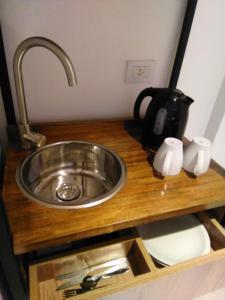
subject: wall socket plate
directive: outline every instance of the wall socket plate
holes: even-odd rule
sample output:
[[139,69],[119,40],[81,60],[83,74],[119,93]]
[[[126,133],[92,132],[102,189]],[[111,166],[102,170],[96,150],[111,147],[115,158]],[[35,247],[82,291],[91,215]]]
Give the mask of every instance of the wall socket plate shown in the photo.
[[156,61],[154,60],[128,60],[127,62],[126,75],[126,83],[152,83],[155,69]]

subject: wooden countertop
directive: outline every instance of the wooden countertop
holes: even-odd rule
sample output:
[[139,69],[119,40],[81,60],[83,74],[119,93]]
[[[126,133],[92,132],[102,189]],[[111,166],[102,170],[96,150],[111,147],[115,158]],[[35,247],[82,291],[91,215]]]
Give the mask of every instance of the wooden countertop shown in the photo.
[[39,249],[43,247],[57,245],[67,242],[114,231],[161,219],[194,212],[225,205],[225,176],[217,170],[212,168],[205,174],[197,178],[192,178],[183,171],[177,176],[171,176],[161,179],[154,175],[148,159],[148,153],[143,150],[141,145],[125,130],[123,121],[85,121],[78,122],[43,124],[37,129],[47,136],[48,143],[64,140],[84,140],[99,143],[109,147],[118,153],[125,161],[127,168],[127,179],[126,183],[120,192],[107,202],[95,207],[76,210],[63,210],[44,207],[25,198],[17,186],[15,179],[16,168],[20,160],[29,154],[25,151],[19,152],[10,149],[7,154],[5,175],[3,196],[13,238],[13,245],[15,254],[20,254]]

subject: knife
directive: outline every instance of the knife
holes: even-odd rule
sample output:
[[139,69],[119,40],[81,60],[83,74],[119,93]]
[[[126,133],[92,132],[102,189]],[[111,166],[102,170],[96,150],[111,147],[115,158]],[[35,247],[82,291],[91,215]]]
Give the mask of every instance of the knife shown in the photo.
[[55,276],[56,279],[59,280],[65,280],[77,277],[81,277],[86,275],[89,273],[102,268],[114,266],[127,262],[127,258],[125,257],[124,257],[117,259],[113,260],[100,264],[89,267],[86,267],[80,270],[79,270],[69,273]]
[[[84,275],[80,275],[79,277],[72,278],[71,280],[67,281],[56,288],[56,291],[69,288],[77,284],[80,284],[85,276],[87,275],[85,273]],[[99,274],[97,275],[100,276],[106,275],[121,270],[119,269],[123,269],[128,268],[128,264],[125,262],[126,263],[119,264],[111,267],[107,269]]]

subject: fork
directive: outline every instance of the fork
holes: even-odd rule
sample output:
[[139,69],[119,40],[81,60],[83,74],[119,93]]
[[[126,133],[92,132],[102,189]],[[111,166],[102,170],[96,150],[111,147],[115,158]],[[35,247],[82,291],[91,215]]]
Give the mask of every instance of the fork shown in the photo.
[[129,271],[129,269],[127,266],[116,270],[115,270],[110,273],[99,275],[91,275],[84,277],[84,278],[81,284],[81,288],[75,289],[65,290],[64,293],[64,297],[67,298],[72,297],[92,290],[94,289],[101,288],[104,286],[96,287],[96,286],[101,279],[107,278],[121,274],[125,273]]
[[69,298],[83,293],[86,292],[85,290],[81,288],[76,288],[78,289],[73,289],[67,290],[63,292],[63,297],[65,298]]
[[[64,298],[68,298],[81,294],[91,291],[91,289],[77,288],[78,289],[73,289],[65,290],[63,293]],[[102,285],[104,286],[96,287],[94,288],[97,289],[102,288],[108,286],[106,285]]]

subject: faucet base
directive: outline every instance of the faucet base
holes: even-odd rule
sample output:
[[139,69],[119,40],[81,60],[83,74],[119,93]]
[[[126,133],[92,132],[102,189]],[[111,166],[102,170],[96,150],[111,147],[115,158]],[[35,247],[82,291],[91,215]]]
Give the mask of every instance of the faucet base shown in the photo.
[[45,136],[39,133],[30,130],[30,125],[28,124],[24,125],[20,124],[19,127],[20,134],[21,140],[21,147],[24,149],[30,149],[34,147],[35,146],[39,148],[40,148],[44,145],[45,145],[47,140]]

